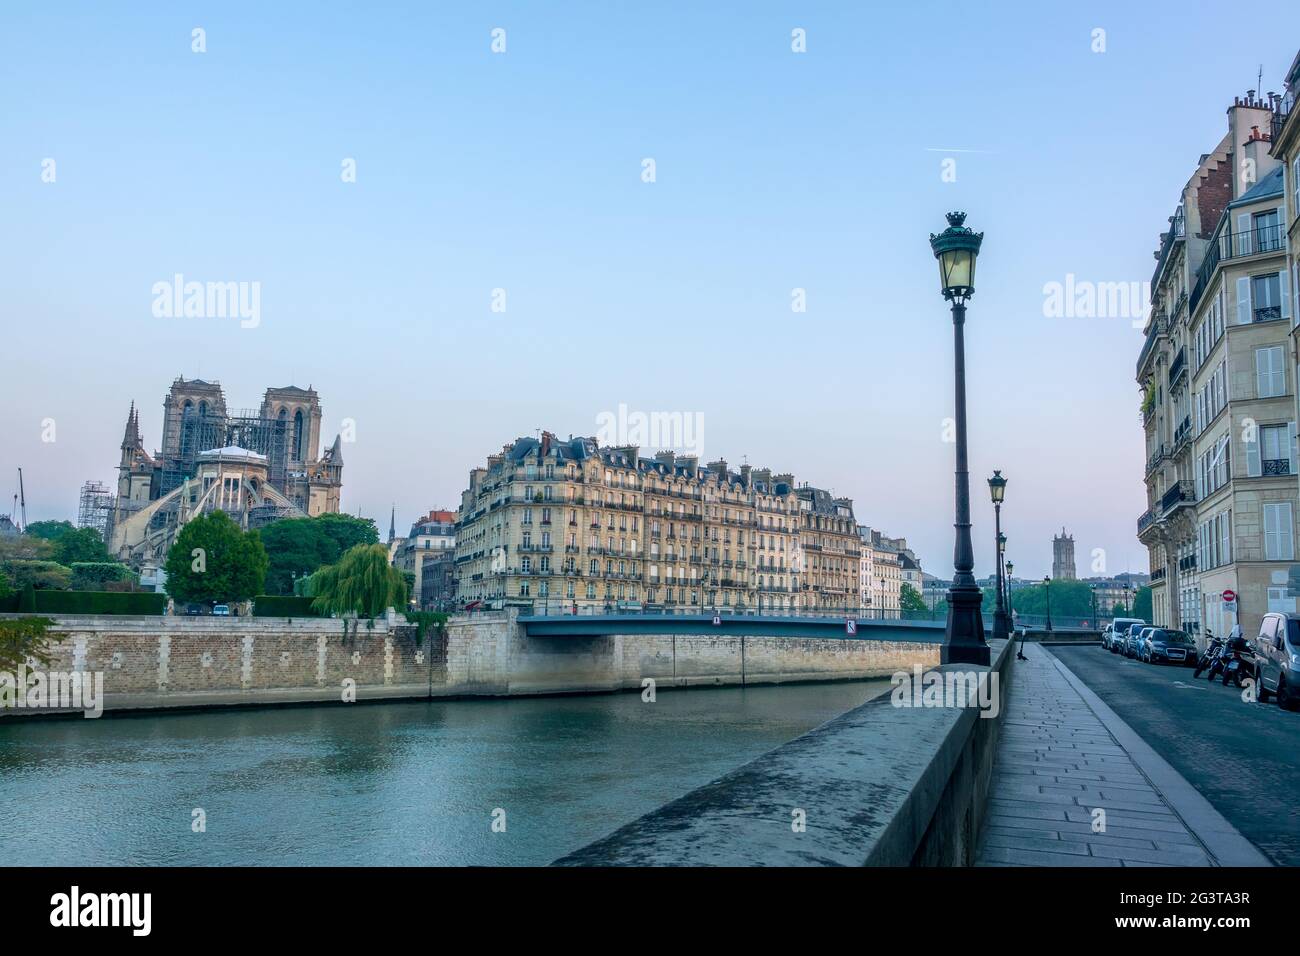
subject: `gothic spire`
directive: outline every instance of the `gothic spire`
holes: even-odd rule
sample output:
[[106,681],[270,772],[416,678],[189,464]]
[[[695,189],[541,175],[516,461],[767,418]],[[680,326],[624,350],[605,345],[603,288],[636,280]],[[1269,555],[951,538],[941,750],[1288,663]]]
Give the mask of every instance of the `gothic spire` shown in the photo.
[[122,448],[134,448],[138,446],[140,439],[138,420],[138,414],[132,400],[125,429]]

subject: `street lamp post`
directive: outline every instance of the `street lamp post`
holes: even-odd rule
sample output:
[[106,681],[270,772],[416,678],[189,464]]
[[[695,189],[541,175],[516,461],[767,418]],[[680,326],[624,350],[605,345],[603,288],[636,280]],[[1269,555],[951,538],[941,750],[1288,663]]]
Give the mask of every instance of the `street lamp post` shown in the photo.
[[1094,629],[1097,629],[1098,622],[1097,609],[1097,589],[1098,585],[1094,584],[1091,587],[1092,615],[1092,624]]
[[971,531],[967,438],[964,339],[964,326],[967,300],[973,293],[973,275],[983,236],[964,226],[965,213],[947,213],[948,228],[939,234],[930,236],[931,247],[940,267],[942,296],[950,302],[954,328],[955,422],[956,438],[954,579],[948,594],[949,605],[941,663],[966,663],[988,666],[991,661],[990,648],[985,640],[981,610],[982,593],[973,576],[974,559]]
[[1006,596],[1006,604],[1008,611],[1008,617],[1012,622],[1014,628],[1014,621],[1011,615],[1013,611],[1011,597],[1011,580],[1013,572],[1013,563],[1009,560],[1004,563],[1005,571],[1004,583]]
[[1050,586],[1051,580],[1050,576],[1045,576],[1044,580],[1046,603],[1046,625],[1045,629],[1049,632],[1053,630],[1050,612]]
[[987,480],[995,512],[995,536],[996,600],[992,634],[993,640],[1006,640],[1010,631],[1003,591],[1002,558],[1006,540],[1000,529],[1000,508],[1005,496],[1006,480],[1001,474],[1000,470],[995,470],[993,476]]
[[1002,579],[1004,599],[1009,634],[1014,631],[1014,625],[1012,621],[1009,580],[1009,571],[1006,567],[1006,534],[999,534],[999,552],[998,556],[999,568],[1003,573]]

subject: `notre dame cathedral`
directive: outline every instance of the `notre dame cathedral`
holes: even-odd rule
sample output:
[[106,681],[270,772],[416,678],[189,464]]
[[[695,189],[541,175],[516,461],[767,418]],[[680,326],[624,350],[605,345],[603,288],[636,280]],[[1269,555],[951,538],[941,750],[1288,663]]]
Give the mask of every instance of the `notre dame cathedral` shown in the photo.
[[316,391],[293,386],[267,389],[258,410],[229,411],[219,383],[177,377],[165,399],[161,450],[152,455],[145,451],[134,403],[129,412],[121,448],[117,494],[111,506],[106,537],[110,552],[141,570],[159,569],[174,538],[189,517],[222,509],[245,528],[257,528],[280,518],[312,516],[339,511],[343,466],[340,436],[320,452],[321,405]]

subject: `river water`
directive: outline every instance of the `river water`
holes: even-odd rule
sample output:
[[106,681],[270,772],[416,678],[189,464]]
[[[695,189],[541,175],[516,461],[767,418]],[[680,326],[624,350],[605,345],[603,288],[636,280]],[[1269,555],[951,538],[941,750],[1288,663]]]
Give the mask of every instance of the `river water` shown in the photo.
[[[0,825],[9,865],[543,865],[890,688],[887,680],[769,687],[661,690],[652,704],[633,693],[565,697],[469,700],[228,711],[68,720],[0,722]],[[194,810],[205,812],[206,832],[193,832]],[[504,811],[505,832],[493,832],[493,811]]]

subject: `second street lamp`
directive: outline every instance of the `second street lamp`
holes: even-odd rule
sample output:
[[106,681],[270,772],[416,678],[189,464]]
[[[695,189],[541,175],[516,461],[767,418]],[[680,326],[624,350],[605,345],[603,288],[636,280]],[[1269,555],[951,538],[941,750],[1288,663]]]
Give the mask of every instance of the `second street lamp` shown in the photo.
[[973,575],[974,558],[971,531],[967,434],[964,342],[966,303],[973,292],[973,275],[983,236],[964,226],[965,213],[947,213],[948,228],[939,234],[930,236],[931,249],[939,263],[942,295],[950,302],[954,329],[955,419],[956,442],[954,579],[948,594],[949,608],[940,663],[966,663],[988,666],[991,661],[990,648],[985,640],[981,609],[983,594]]
[[1050,612],[1050,586],[1051,580],[1050,576],[1044,576],[1044,581],[1046,605],[1046,624],[1045,629],[1049,632],[1053,630]]
[[1008,615],[1012,622],[1012,629],[1014,629],[1014,620],[1012,617],[1013,611],[1011,597],[1011,581],[1013,573],[1013,563],[1008,560],[1004,563],[1005,571],[1004,585],[1006,597],[1006,604],[1008,611]]
[[993,475],[988,481],[991,497],[995,510],[995,554],[996,576],[996,599],[992,635],[993,640],[1005,640],[1010,632],[1003,591],[1002,564],[1005,540],[1000,527],[1000,509],[1004,498],[1007,481],[1001,474],[1000,470],[995,470]]

